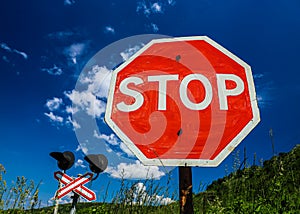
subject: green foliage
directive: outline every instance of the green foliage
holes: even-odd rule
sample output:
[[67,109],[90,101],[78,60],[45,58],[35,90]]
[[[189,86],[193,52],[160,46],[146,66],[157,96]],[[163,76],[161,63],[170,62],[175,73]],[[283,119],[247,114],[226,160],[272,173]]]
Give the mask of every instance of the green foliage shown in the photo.
[[[230,174],[213,182],[208,186],[206,190],[198,194],[193,196],[194,209],[195,213],[224,214],[245,214],[249,213],[266,214],[278,213],[289,214],[300,213],[300,146],[298,145],[289,153],[281,153],[270,160],[264,162],[259,166],[254,165],[250,167],[246,164],[245,157],[243,161],[244,169],[240,170],[242,165],[237,151],[234,160],[233,166],[234,171]],[[143,183],[147,188],[143,188],[140,181],[128,181],[121,179],[121,188],[115,194],[111,203],[81,203],[77,204],[76,214],[132,214],[147,213],[145,214],[175,213],[179,213],[179,203],[175,202],[164,206],[159,196],[168,197],[175,201],[178,193],[170,192],[171,186],[170,180],[165,184],[155,182],[152,178]],[[16,208],[3,211],[0,208],[0,213],[37,213],[48,214],[53,213],[54,207],[47,207],[40,209],[33,209],[38,200],[38,188],[33,189],[33,183],[29,182],[23,177],[18,177],[16,182],[9,192],[12,196],[10,200],[11,204],[9,208]],[[0,191],[8,191],[2,175],[6,173],[4,167],[0,164]],[[69,213],[71,208],[70,204],[59,205],[59,214]],[[109,186],[108,186],[103,197],[104,201],[106,200]],[[32,204],[28,203],[28,195],[32,202]],[[27,210],[23,209],[27,203]],[[8,200],[4,200],[4,206]]]
[[4,205],[4,201],[3,198],[4,194],[6,191],[6,182],[3,178],[3,174],[7,173],[6,172],[4,167],[1,163],[0,166],[0,209],[3,209]]
[[199,194],[194,199],[198,207],[199,213],[273,213],[300,213],[300,146],[298,145],[290,153],[281,153],[270,160],[264,162],[262,166],[254,166],[246,168],[242,170],[238,169],[229,175],[223,178],[217,180],[207,187],[207,191]]
[[1,163],[0,166],[0,214],[1,213],[5,211],[1,211],[2,210],[7,210],[6,212],[9,213],[23,213],[21,212],[27,209],[33,210],[38,204],[39,200],[38,196],[38,192],[39,184],[36,186],[32,180],[28,181],[24,176],[18,176],[15,182],[13,182],[11,187],[9,188],[8,189],[6,180],[4,180],[3,176],[6,172],[5,169]]
[[114,196],[111,204],[103,205],[101,209],[103,213],[137,213],[170,213],[174,210],[173,206],[163,206],[164,202],[164,198],[169,198],[172,202],[178,194],[169,192],[170,187],[170,181],[169,179],[165,185],[152,179],[148,179],[144,182],[138,181],[126,181],[125,179],[121,179],[121,186],[119,191]]

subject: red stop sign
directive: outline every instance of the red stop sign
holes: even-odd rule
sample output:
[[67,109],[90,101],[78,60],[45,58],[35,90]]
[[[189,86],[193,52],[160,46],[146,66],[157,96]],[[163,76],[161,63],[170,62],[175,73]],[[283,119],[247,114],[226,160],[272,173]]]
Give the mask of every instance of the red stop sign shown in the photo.
[[106,122],[135,155],[146,165],[185,166],[217,166],[242,140],[258,123],[260,119],[251,69],[246,63],[207,37],[184,37],[180,38],[157,39],[150,42],[113,72],[105,117]]

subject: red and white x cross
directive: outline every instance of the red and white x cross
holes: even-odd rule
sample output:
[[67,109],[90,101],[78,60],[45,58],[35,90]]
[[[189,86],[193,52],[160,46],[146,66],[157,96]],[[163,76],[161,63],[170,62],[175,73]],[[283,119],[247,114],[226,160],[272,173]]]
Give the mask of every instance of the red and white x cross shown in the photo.
[[61,198],[68,194],[69,192],[73,191],[90,201],[92,200],[96,200],[96,194],[91,190],[83,185],[87,183],[92,179],[93,175],[92,173],[87,173],[74,179],[67,175],[59,171],[58,171],[54,173],[54,177],[60,182],[65,185],[65,186],[57,190],[56,194],[56,198],[60,199]]

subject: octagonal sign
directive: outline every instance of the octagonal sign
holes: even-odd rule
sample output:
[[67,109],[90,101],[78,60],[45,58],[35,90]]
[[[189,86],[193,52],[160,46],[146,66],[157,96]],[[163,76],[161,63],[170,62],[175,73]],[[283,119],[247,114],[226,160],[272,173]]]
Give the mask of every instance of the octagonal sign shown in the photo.
[[113,72],[112,76],[105,117],[106,122],[143,164],[148,165],[181,166],[218,166],[258,123],[260,119],[253,79],[250,66],[221,46],[207,37],[203,36],[193,37],[172,38],[152,40],[128,60],[121,65]]

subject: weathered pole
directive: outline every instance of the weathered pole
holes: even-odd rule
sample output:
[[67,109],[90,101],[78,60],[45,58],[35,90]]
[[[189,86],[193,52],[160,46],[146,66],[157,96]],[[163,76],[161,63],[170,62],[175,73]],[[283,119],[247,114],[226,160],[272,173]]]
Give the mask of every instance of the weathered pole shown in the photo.
[[70,214],[75,214],[76,212],[76,205],[78,201],[79,197],[79,195],[78,194],[74,192],[74,195],[72,197],[73,201],[72,199],[72,204],[70,212]]
[[[56,192],[54,197],[55,201],[54,213],[52,214],[58,214],[59,204],[59,199],[57,197],[58,191]],[[62,184],[60,180],[59,181],[58,188],[59,190],[62,186]]]
[[192,191],[192,172],[191,167],[180,166],[179,169],[179,196],[180,210],[180,214],[193,214],[194,212],[193,208]]

